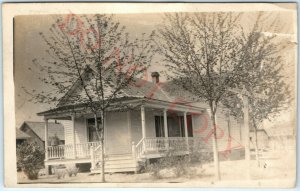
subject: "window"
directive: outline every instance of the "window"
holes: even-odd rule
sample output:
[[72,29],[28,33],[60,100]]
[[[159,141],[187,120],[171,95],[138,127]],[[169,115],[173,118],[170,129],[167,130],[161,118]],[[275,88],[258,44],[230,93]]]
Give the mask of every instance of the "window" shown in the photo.
[[[99,137],[98,137],[96,128],[95,127],[95,118],[90,118],[86,120],[88,121],[87,122],[88,136],[89,142],[93,142],[100,141]],[[100,126],[101,123],[101,118],[97,118],[97,121]]]
[[[184,117],[182,116],[169,116],[167,117],[168,131],[168,137],[185,137],[185,130]],[[155,125],[156,137],[163,137],[165,136],[164,131],[164,117],[162,116],[155,116]],[[193,137],[192,117],[191,115],[187,115],[188,138],[189,137]]]
[[163,116],[155,116],[155,125],[156,137],[162,137],[166,136],[164,134],[164,120]]
[[[172,132],[172,136],[177,137],[185,137],[185,129],[184,116],[177,116],[169,120],[168,119],[168,123],[170,121],[170,127],[169,124],[168,125],[170,129]],[[193,137],[192,117],[191,115],[187,115],[187,127],[188,137]]]
[[183,118],[181,116],[173,115],[172,116],[168,116],[167,120],[168,128],[168,137],[182,137],[184,136],[183,132],[184,134]]

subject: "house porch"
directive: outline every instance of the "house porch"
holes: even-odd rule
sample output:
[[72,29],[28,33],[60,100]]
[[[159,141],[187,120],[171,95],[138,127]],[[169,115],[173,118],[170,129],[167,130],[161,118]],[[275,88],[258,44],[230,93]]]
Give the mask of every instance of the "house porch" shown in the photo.
[[[200,137],[194,137],[189,128],[196,125],[196,120],[192,120],[198,116],[194,115],[205,112],[206,110],[179,104],[171,104],[169,103],[149,100],[138,104],[130,110],[120,112],[110,111],[105,118],[104,141],[104,150],[106,163],[116,157],[122,160],[126,159],[130,167],[130,171],[136,171],[137,167],[138,161],[147,159],[163,157],[167,153],[172,152],[177,155],[186,155],[192,150],[199,149]],[[46,150],[45,165],[53,165],[73,163],[92,163],[92,170],[97,168],[97,164],[100,160],[101,146],[99,141],[91,140],[87,124],[88,114],[80,115],[68,112],[63,115],[45,116],[45,137],[47,137],[48,127],[47,123],[49,119],[61,119],[71,121],[68,132],[70,135],[65,145],[49,146],[46,140]],[[80,140],[78,133],[86,131],[80,136],[85,138]],[[80,123],[80,131],[77,129]],[[116,167],[116,164],[111,165]]]

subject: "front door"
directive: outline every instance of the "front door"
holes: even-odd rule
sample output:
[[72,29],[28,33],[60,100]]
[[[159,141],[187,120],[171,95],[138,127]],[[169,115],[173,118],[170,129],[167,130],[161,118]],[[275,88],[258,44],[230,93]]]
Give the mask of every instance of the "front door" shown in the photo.
[[[87,118],[87,122],[88,136],[88,141],[91,142],[99,142],[100,140],[99,135],[100,137],[100,131],[98,134],[96,129],[95,126],[95,118],[89,118],[88,120]],[[99,118],[97,119],[99,126],[101,123],[101,118]]]

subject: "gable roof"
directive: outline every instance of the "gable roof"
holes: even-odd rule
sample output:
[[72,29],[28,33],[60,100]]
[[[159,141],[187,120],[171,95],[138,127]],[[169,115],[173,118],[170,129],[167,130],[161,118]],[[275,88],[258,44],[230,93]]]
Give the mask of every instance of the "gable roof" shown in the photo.
[[17,128],[16,129],[16,139],[28,139],[31,137],[25,133],[24,132]]
[[[178,97],[187,101],[185,97],[194,98],[196,97],[191,95],[193,94],[188,93],[181,88],[177,86],[172,82],[158,83],[151,82],[143,79],[138,78],[134,78],[134,80],[128,86],[121,90],[120,95],[116,98],[144,98],[163,101],[170,102],[174,102],[172,101],[178,100]],[[78,102],[76,103],[76,97],[80,96],[81,98],[86,96],[84,90],[81,86],[80,80],[77,80],[72,86],[68,92],[62,97],[57,105],[57,107],[67,106],[79,104]],[[88,79],[88,74],[92,72],[97,72],[89,66],[87,66],[82,74],[83,78]],[[109,87],[106,93],[110,91]],[[179,95],[178,92],[182,92]],[[75,100],[73,99],[71,98],[75,98]]]
[[[148,101],[163,102],[166,104],[170,104],[175,105],[182,107],[188,107],[187,109],[192,107],[197,110],[202,110],[207,108],[207,106],[202,104],[199,105],[199,98],[188,91],[177,85],[172,81],[162,82],[157,83],[143,79],[138,78],[134,78],[131,83],[120,91],[120,95],[119,93],[112,102],[112,110],[114,107],[118,107],[118,103],[123,102],[129,103],[130,107],[135,107],[145,101],[148,102]],[[69,117],[67,113],[76,111],[81,112],[87,109],[89,103],[88,98],[85,93],[85,89],[81,86],[81,82],[78,78],[77,80],[59,101],[55,108],[37,113],[38,116],[50,116],[54,114],[54,119],[65,119]],[[97,74],[96,69],[91,67],[88,64],[81,75],[85,82],[93,85],[96,81],[92,78],[90,74]],[[112,89],[113,83],[104,85],[107,87],[105,90],[104,94],[109,93]],[[113,78],[113,75],[108,78]],[[92,96],[98,96],[93,94],[92,94]],[[110,80],[114,82],[114,79]]]
[[[43,141],[45,141],[45,122],[35,122],[25,121],[22,125],[20,129],[20,130],[25,131],[25,125],[26,125]],[[51,137],[56,135],[60,140],[65,140],[64,133],[64,128],[62,124],[60,123],[48,122],[48,137]]]

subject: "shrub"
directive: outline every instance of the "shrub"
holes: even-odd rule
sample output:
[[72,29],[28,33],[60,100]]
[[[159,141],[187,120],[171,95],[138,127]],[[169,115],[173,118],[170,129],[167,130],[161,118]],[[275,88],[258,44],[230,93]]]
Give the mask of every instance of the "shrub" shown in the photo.
[[191,152],[190,153],[190,159],[192,163],[198,163],[198,164],[200,163],[201,165],[205,163],[208,163],[213,161],[213,153],[208,151],[193,151]]
[[168,171],[167,172],[169,176],[175,175],[173,176],[178,177],[189,174],[189,172],[191,172],[190,164],[188,156],[178,156],[174,155],[172,151],[168,153],[167,153],[165,157],[157,159],[157,161],[147,166],[146,167],[146,171],[150,173],[150,175],[154,177],[155,178],[161,178],[162,176],[162,171],[168,169],[170,170]]
[[79,168],[78,168],[74,165],[70,165],[72,166],[67,166],[66,170],[70,178],[72,175],[76,176],[79,170]]
[[44,168],[44,151],[40,148],[36,142],[32,141],[24,141],[22,144],[17,146],[17,166],[19,166],[28,178],[29,179],[36,179],[38,178],[39,170],[43,168]]
[[213,159],[212,153],[210,152],[198,149],[191,150],[189,151],[189,155],[178,155],[179,152],[178,149],[170,150],[169,151],[165,157],[157,159],[156,161],[151,164],[146,166],[146,171],[150,173],[150,175],[154,177],[154,178],[171,177],[171,176],[176,177],[186,176],[191,177],[195,176],[197,173],[197,169],[191,166],[194,164],[199,167],[200,164],[200,168],[201,167],[203,163],[211,162]]
[[66,169],[56,169],[55,172],[57,179],[64,178],[66,173]]
[[212,148],[211,148],[206,144],[203,143],[202,139],[198,140],[197,138],[192,146],[189,147],[189,151],[190,161],[192,163],[196,163],[201,165],[205,163],[208,163],[213,161],[213,153]]

